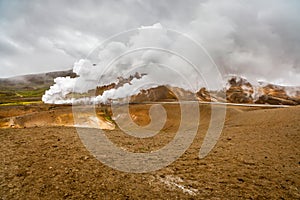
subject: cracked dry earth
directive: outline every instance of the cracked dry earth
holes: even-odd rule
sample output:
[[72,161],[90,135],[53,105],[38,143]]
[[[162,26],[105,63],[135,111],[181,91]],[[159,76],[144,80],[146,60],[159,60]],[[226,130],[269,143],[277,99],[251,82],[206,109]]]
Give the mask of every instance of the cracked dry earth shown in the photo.
[[[300,199],[300,107],[268,109],[239,107],[235,106],[228,107],[224,129],[218,143],[209,155],[202,159],[198,158],[199,150],[209,122],[209,105],[202,105],[200,126],[198,133],[189,149],[177,160],[165,168],[153,172],[138,174],[121,172],[113,169],[101,163],[85,148],[77,134],[76,128],[59,126],[55,127],[48,126],[15,129],[11,128],[0,129],[0,199],[160,199]],[[133,152],[147,152],[156,150],[167,144],[174,137],[180,118],[177,107],[173,105],[164,105],[167,111],[168,119],[162,131],[154,137],[145,139],[137,139],[125,134],[118,128],[105,132],[108,138],[118,146]],[[148,123],[147,112],[147,106],[134,105],[130,109],[137,124],[144,125]]]

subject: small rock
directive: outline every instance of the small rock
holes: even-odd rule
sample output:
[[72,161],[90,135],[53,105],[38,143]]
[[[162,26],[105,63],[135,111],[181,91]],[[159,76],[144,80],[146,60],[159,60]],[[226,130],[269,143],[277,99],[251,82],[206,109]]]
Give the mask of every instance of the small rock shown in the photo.
[[240,182],[244,182],[244,179],[242,178],[238,178],[236,179]]

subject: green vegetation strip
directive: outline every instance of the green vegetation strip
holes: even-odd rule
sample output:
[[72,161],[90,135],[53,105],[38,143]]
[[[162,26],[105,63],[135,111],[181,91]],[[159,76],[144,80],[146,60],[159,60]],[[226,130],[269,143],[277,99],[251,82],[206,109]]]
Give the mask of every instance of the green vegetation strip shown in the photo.
[[11,106],[24,105],[39,104],[44,102],[40,101],[29,101],[27,102],[13,102],[0,104],[0,106]]

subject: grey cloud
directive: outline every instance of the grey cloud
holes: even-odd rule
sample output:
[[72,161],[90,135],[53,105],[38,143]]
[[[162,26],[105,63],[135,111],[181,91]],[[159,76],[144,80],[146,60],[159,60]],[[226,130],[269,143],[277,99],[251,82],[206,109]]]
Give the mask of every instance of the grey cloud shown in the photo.
[[218,64],[223,67],[229,73],[236,73],[240,75],[247,75],[253,78],[263,78],[270,81],[284,80],[286,84],[300,84],[300,64],[299,60],[300,44],[300,18],[298,13],[300,9],[300,3],[295,0],[266,0],[262,1],[254,0],[250,1],[238,0],[176,0],[154,1],[135,0],[71,1],[48,0],[44,1],[7,1],[0,1],[0,29],[2,33],[0,37],[0,77],[9,76],[20,74],[71,68],[75,61],[85,56],[95,44],[114,34],[126,30],[160,22],[164,27],[174,29],[190,35],[205,46]]
[[[2,41],[1,49],[6,52],[1,59],[0,77],[6,76],[10,76],[22,73],[27,73],[53,70],[57,69],[56,63],[53,63],[52,57],[58,54],[60,58],[66,55],[66,57],[60,61],[63,68],[71,68],[75,60],[85,56],[95,43],[99,42],[112,35],[128,29],[136,28],[142,25],[151,25],[160,21],[164,21],[166,26],[173,23],[186,24],[190,19],[189,15],[193,13],[195,1],[172,1],[171,6],[169,1],[141,1],[137,0],[117,1],[22,1],[11,1],[7,0],[0,3],[0,29],[3,30],[7,41]],[[3,45],[12,42],[23,48],[23,52],[27,55],[28,60],[24,60],[23,56],[19,57],[22,52],[13,52],[9,45]],[[43,55],[44,60],[38,59],[36,52]],[[26,70],[18,70],[21,63]],[[11,73],[6,73],[9,66]],[[40,60],[40,62],[32,62],[32,60]],[[27,54],[29,49],[32,54]],[[48,43],[42,42],[47,40]]]

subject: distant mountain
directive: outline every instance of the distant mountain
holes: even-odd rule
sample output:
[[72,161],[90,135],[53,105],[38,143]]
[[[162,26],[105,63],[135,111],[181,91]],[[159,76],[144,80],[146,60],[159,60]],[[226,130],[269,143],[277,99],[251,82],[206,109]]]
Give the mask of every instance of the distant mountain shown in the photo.
[[[233,103],[256,104],[289,105],[300,105],[300,87],[295,87],[283,86],[262,82],[255,84],[248,82],[246,78],[235,76],[228,77],[228,80],[223,91],[209,91],[205,88],[200,88],[198,92],[194,93],[180,88],[161,85],[150,89],[142,90],[137,94],[130,97],[130,102],[133,103],[149,102],[170,101],[175,101],[182,100],[186,101],[195,100],[203,102],[224,102]],[[16,102],[24,102],[41,101],[41,97],[48,88],[54,84],[54,79],[58,77],[64,77],[69,76],[73,78],[77,76],[71,69],[66,71],[61,71],[38,74],[20,76],[9,78],[0,79],[0,104]],[[146,75],[137,73],[127,78],[119,77],[117,83],[105,86],[97,87],[93,90],[87,92],[87,96],[102,95],[104,91],[109,90],[113,88],[117,89],[125,84],[131,84],[132,79],[139,79]],[[83,95],[79,95],[80,98]]]
[[131,97],[131,102],[135,102],[160,101],[177,101],[178,99],[185,100],[196,100],[204,102],[224,102],[231,103],[254,104],[259,104],[282,105],[300,105],[300,87],[281,86],[273,84],[260,82],[258,85],[253,85],[244,78],[238,77],[230,77],[227,82],[227,84],[223,92],[226,94],[226,99],[221,94],[221,92],[215,91],[209,91],[205,88],[201,88],[196,94],[193,93],[180,88],[176,88],[164,86],[160,86],[153,88],[145,90],[141,90],[140,93]]
[[[244,78],[236,76],[228,77],[227,83],[223,91],[209,91],[204,87],[195,93],[180,88],[167,86],[158,86],[153,88],[141,90],[139,93],[130,97],[130,103],[152,102],[175,101],[182,100],[186,101],[197,100],[203,102],[221,102],[247,104],[259,104],[282,105],[300,105],[300,87],[295,87],[281,86],[273,84],[260,82],[259,84],[253,85]],[[97,87],[96,92],[90,92],[91,94],[102,95],[104,91],[120,87],[125,83],[130,83],[132,79],[137,77],[133,76],[129,78],[120,78],[118,84],[113,84],[106,86]]]
[[48,72],[49,73],[34,74],[19,76],[8,78],[0,78],[0,104],[4,105],[9,104],[7,105],[29,104],[35,102],[41,102],[41,98],[45,91],[51,87],[54,83],[54,79],[57,77],[65,77],[67,76],[74,77],[76,76],[71,69],[66,71]]
[[228,81],[227,87],[226,88],[226,92],[227,102],[234,103],[251,103],[260,104],[283,105],[300,105],[300,87],[285,86],[281,86],[265,82],[261,82],[257,85],[253,85],[244,78],[238,77],[231,77]]
[[257,93],[258,99],[254,102],[257,103],[262,104],[262,103],[282,105],[300,105],[300,87],[286,86],[281,86],[268,83],[263,83],[261,82],[259,87],[257,87]]
[[138,94],[131,97],[130,101],[131,103],[148,102],[157,102],[172,101],[185,100],[183,101],[193,100],[197,100],[197,96],[191,92],[185,90],[181,88],[165,86],[157,86],[159,87],[152,88],[145,90],[141,90]]
[[58,77],[64,77],[68,76],[75,77],[76,75],[72,70],[68,70],[66,71],[60,71],[37,74],[24,75],[8,78],[0,78],[0,90],[11,89],[35,89],[40,88],[49,87],[54,83],[54,79]]

